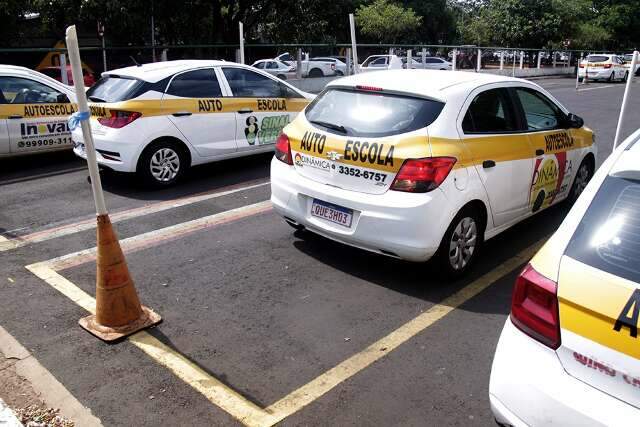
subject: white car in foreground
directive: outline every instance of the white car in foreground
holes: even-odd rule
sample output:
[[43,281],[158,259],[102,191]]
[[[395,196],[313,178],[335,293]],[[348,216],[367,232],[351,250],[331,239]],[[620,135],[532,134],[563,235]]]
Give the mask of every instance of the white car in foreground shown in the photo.
[[556,232],[533,258],[516,281],[510,318],[506,322],[496,349],[491,374],[489,393],[492,410],[498,423],[507,426],[634,426],[640,424],[640,296],[640,129],[616,149],[599,169]]
[[[91,127],[99,165],[113,171],[136,173],[141,181],[153,186],[168,186],[176,182],[190,166],[230,158],[271,151],[279,133],[314,97],[269,74],[249,66],[223,61],[187,60],[154,63],[108,71],[87,93],[91,111]],[[86,158],[84,139],[80,128],[73,131],[74,151],[80,157]]]
[[584,173],[588,178],[594,169],[595,151],[592,132],[583,126],[583,120],[570,113],[541,87],[529,81],[487,74],[446,71],[414,70],[395,70],[360,74],[332,81],[312,104],[290,124],[285,127],[276,144],[276,155],[271,165],[272,202],[276,211],[293,227],[306,229],[339,242],[388,256],[419,262],[435,257],[443,272],[451,276],[465,274],[480,253],[483,242],[524,219],[576,193]]

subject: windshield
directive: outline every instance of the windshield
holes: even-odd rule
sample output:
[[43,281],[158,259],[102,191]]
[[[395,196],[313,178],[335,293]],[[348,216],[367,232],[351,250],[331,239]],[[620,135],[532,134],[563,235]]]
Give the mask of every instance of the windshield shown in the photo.
[[640,255],[640,181],[610,176],[606,178],[580,223],[567,248],[566,254],[571,257],[588,265],[640,284],[640,266],[638,262]]
[[138,90],[144,83],[143,81],[132,78],[115,76],[107,76],[103,77],[87,91],[87,96],[91,102],[117,102],[131,99],[136,96]]
[[598,55],[590,55],[587,57],[587,61],[591,63],[604,62],[605,62],[610,59],[609,58],[608,56]]
[[[333,126],[320,125],[330,132],[345,135],[364,137],[380,137],[409,132],[428,126],[436,119],[444,106],[442,102],[421,98],[381,93],[356,91],[345,89],[329,89],[310,104],[305,113],[308,121],[328,124]],[[336,130],[343,127],[342,131]]]

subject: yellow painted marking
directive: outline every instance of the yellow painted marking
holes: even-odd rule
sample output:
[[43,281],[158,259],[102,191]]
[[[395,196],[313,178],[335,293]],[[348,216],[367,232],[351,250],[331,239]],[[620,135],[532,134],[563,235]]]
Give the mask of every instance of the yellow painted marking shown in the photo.
[[[528,260],[542,245],[545,238],[525,249],[495,269],[485,274],[446,299],[353,356],[266,408],[262,409],[202,369],[175,350],[165,345],[147,332],[140,332],[128,338],[129,341],[200,393],[213,403],[247,426],[272,426],[293,414],[320,397],[344,381],[366,368],[438,321]],[[26,266],[28,270],[83,308],[91,313],[95,313],[95,299],[58,273],[55,269],[61,269],[74,264],[73,257],[85,257],[93,252],[92,248],[77,253]]]

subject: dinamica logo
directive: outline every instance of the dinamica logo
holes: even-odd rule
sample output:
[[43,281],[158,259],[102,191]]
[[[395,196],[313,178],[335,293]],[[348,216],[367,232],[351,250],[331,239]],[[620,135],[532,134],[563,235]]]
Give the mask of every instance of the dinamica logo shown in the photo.
[[295,164],[300,167],[306,166],[321,170],[327,172],[329,172],[331,168],[331,162],[311,156],[307,156],[300,153],[296,153],[294,157]]

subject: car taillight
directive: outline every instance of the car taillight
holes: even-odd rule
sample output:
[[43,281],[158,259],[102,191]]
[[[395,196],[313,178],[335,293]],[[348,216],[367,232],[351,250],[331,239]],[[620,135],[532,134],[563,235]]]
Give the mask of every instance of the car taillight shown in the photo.
[[585,66],[585,65],[581,63],[580,65],[579,63],[579,68],[584,68]]
[[612,64],[610,63],[606,63],[608,64],[604,64],[604,68],[608,69],[612,67]]
[[512,301],[511,314],[510,318],[513,324],[526,334],[554,350],[560,346],[559,311],[557,293],[557,283],[541,275],[529,263],[520,274],[516,280]]
[[110,117],[102,117],[98,118],[98,122],[103,125],[108,127],[115,128],[121,128],[131,123],[142,115],[140,112],[136,112],[117,110],[110,110]]
[[276,141],[275,146],[275,157],[279,160],[289,165],[293,165],[293,160],[291,152],[290,142],[288,136],[284,133],[280,133]]
[[437,188],[446,178],[458,159],[451,157],[431,157],[433,158],[413,159],[407,159],[403,164],[390,188],[397,191],[420,193],[428,192]]
[[330,66],[332,70],[335,70],[335,64],[332,63]]

